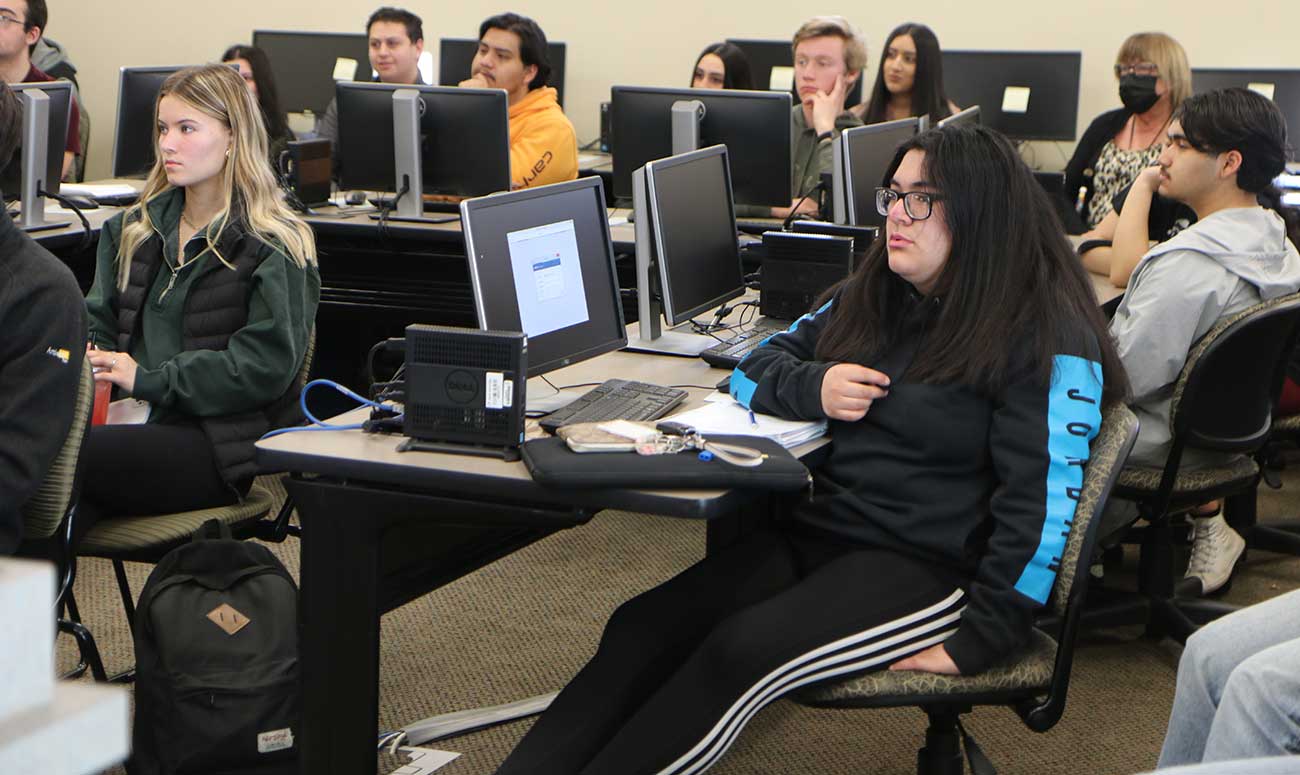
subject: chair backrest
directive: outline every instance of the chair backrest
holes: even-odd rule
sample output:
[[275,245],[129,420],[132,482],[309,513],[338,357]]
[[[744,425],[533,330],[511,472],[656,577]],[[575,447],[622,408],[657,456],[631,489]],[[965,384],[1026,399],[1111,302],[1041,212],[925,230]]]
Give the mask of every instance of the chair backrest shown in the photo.
[[1112,487],[1125,463],[1137,437],[1138,418],[1123,402],[1114,402],[1104,407],[1101,427],[1090,446],[1090,456],[1084,470],[1083,484],[1076,503],[1075,512],[1048,605],[1056,615],[1064,617],[1071,602],[1081,590],[1075,590],[1075,580],[1081,577],[1087,578],[1101,515]]
[[62,446],[37,490],[22,507],[24,518],[24,540],[43,540],[51,537],[58,529],[79,495],[80,483],[80,456],[92,414],[94,390],[91,364],[83,356],[79,382],[75,400],[73,420]]
[[1197,342],[1189,353],[1175,386],[1171,404],[1170,421],[1175,447],[1170,456],[1171,463],[1179,456],[1183,445],[1226,452],[1250,452],[1262,445],[1266,439],[1272,422],[1272,413],[1281,389],[1300,320],[1300,294],[1291,294],[1258,304],[1219,322]]
[[1090,456],[1084,470],[1084,478],[1049,604],[1062,621],[1049,691],[1045,698],[1024,701],[1016,705],[1017,712],[1030,728],[1040,732],[1051,728],[1063,714],[1070,677],[1075,643],[1082,619],[1088,583],[1075,583],[1081,579],[1086,581],[1101,523],[1101,516],[1112,488],[1137,438],[1139,422],[1136,416],[1123,402],[1113,402],[1103,407],[1101,428],[1090,446]]

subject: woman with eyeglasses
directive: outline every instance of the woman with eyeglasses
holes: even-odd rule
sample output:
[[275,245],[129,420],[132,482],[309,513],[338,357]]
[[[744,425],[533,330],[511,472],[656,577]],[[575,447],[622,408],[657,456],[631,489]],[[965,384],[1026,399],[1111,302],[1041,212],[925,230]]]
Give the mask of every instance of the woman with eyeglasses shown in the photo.
[[984,126],[951,126],[917,135],[898,149],[876,199],[887,231],[828,302],[752,352],[730,378],[733,396],[746,407],[787,418],[828,420],[834,443],[811,491],[784,519],[754,525],[752,532],[615,610],[592,659],[557,697],[497,773],[698,773],[714,764],[757,710],[799,686],[884,669],[950,674],[976,674],[1019,652],[1031,632],[1033,611],[1047,601],[1062,551],[1103,401],[1124,396],[1126,380],[1084,273],[1057,224],[1050,201],[1008,140]]
[[1142,170],[1152,165],[1162,150],[1167,127],[1173,113],[1191,93],[1191,75],[1186,54],[1182,46],[1170,36],[1155,31],[1133,34],[1121,45],[1114,67],[1122,107],[1102,114],[1092,122],[1080,140],[1067,166],[1064,190],[1071,213],[1077,213],[1079,219],[1066,225],[1071,234],[1097,229],[1089,238],[1109,240],[1114,232],[1114,219],[1106,227],[1100,224],[1113,211],[1112,198],[1131,184]]

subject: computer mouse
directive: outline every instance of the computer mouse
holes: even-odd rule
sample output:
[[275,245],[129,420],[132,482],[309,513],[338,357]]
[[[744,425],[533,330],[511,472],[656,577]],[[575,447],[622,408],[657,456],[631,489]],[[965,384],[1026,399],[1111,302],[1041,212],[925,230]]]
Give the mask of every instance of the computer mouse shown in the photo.
[[64,195],[63,198],[67,204],[74,205],[77,209],[86,210],[97,209],[100,205],[93,198],[82,195]]
[[719,381],[716,385],[716,391],[724,393],[730,393],[730,376],[728,376]]

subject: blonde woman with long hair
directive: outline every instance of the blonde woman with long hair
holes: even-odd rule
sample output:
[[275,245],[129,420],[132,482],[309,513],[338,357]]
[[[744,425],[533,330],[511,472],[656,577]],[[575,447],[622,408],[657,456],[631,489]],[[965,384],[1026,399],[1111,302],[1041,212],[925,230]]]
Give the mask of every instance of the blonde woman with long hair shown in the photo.
[[312,231],[284,205],[267,159],[268,140],[259,109],[237,73],[226,65],[208,65],[179,71],[164,82],[156,102],[156,159],[138,203],[104,224],[99,245],[95,281],[86,301],[90,320],[90,358],[97,383],[113,384],[116,397],[137,399],[137,423],[95,426],[87,439],[79,533],[100,517],[170,513],[235,503],[247,493],[255,473],[253,442],[269,428],[293,419],[299,386],[296,382],[314,321],[320,286]]

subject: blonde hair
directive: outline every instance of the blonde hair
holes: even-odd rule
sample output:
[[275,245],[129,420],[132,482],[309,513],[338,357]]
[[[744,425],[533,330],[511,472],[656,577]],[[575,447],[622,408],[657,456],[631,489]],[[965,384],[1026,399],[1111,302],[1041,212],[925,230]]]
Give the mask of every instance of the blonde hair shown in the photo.
[[805,22],[795,33],[792,43],[792,52],[800,43],[810,39],[827,36],[840,37],[844,42],[846,71],[862,72],[867,64],[867,50],[865,41],[861,35],[845,17],[835,15],[831,16],[816,16]]
[[1122,43],[1116,58],[1116,65],[1122,65],[1132,62],[1152,62],[1158,67],[1158,75],[1168,84],[1172,108],[1176,110],[1192,93],[1192,78],[1185,50],[1175,39],[1166,34],[1158,32],[1144,32],[1131,35]]
[[284,252],[300,268],[316,262],[315,238],[310,228],[285,205],[268,160],[268,140],[260,109],[234,69],[223,63],[185,68],[168,77],[162,86],[155,104],[154,143],[156,158],[138,202],[126,212],[117,255],[119,289],[125,290],[134,253],[155,231],[147,206],[152,200],[173,188],[167,181],[163,156],[158,147],[157,108],[164,97],[174,97],[226,126],[232,134],[228,158],[220,174],[225,206],[214,218],[206,233],[207,247],[226,267],[234,267],[221,253],[216,244],[234,217],[241,219],[245,228],[256,237]]

